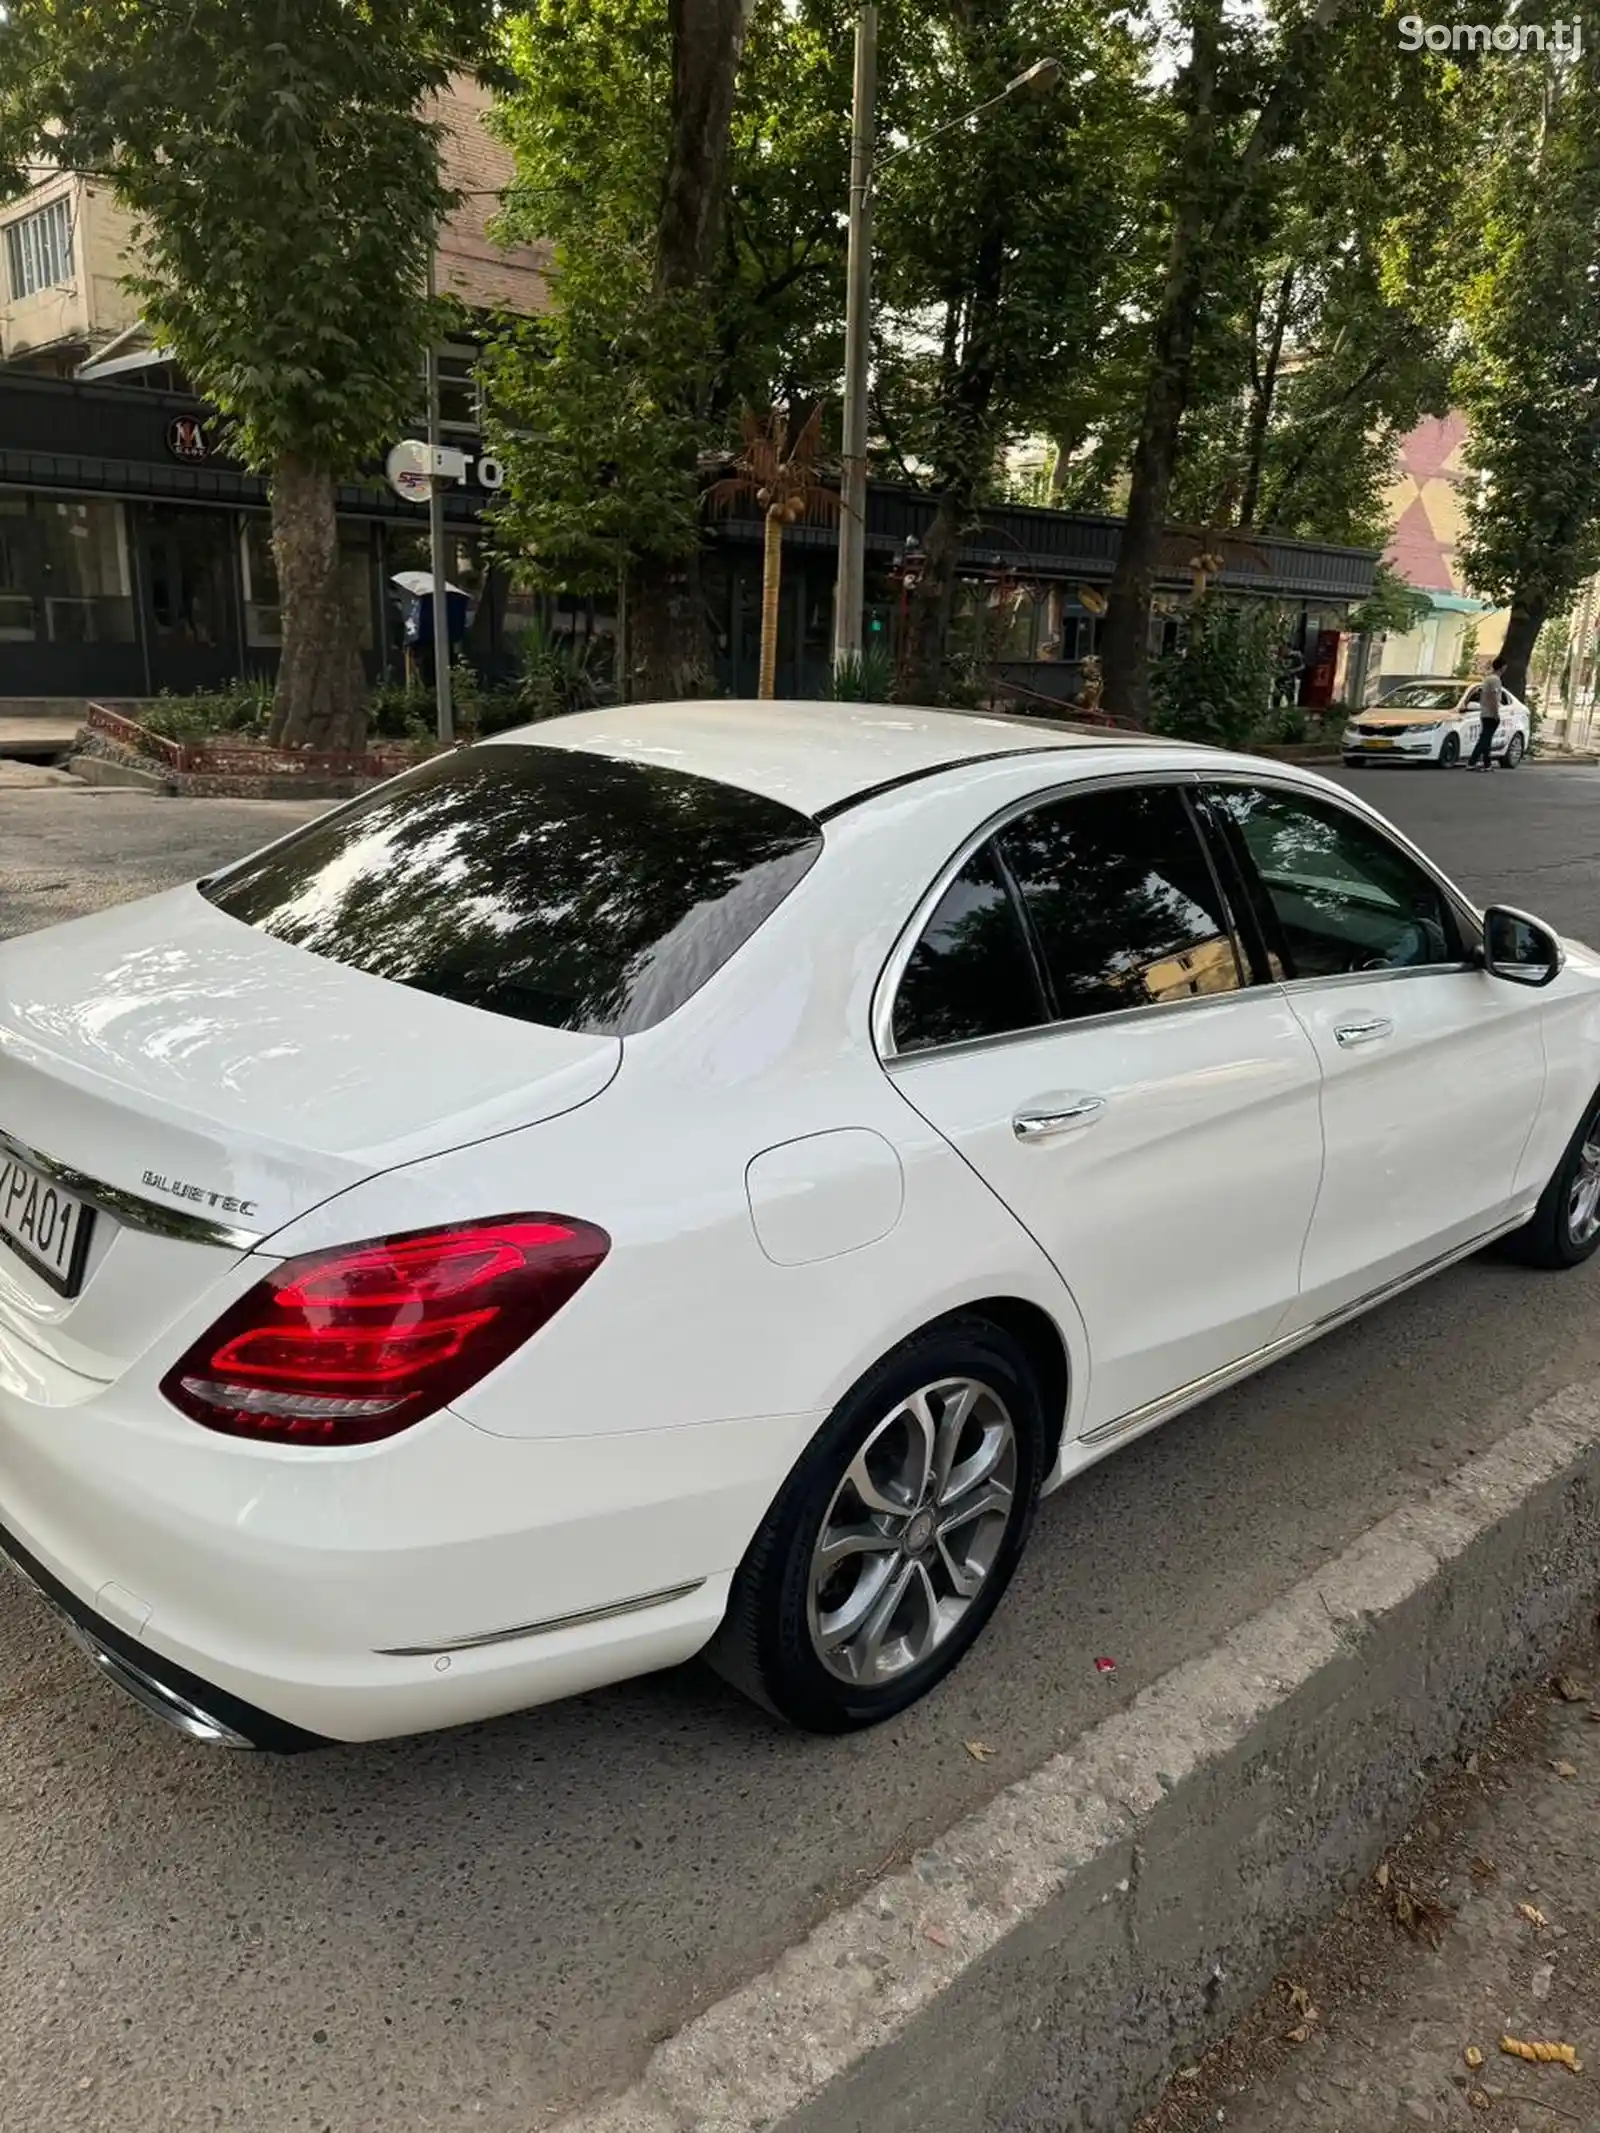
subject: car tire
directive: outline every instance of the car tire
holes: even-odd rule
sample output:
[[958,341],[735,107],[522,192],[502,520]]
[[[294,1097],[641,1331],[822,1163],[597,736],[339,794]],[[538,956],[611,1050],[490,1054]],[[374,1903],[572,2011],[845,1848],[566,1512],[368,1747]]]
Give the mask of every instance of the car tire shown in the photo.
[[1454,768],[1460,759],[1461,747],[1459,735],[1453,732],[1444,736],[1434,766],[1441,769]]
[[1529,1266],[1555,1271],[1567,1270],[1585,1263],[1600,1247],[1600,1094],[1591,1100],[1529,1222],[1504,1240],[1507,1255]]
[[[775,1715],[802,1729],[832,1735],[873,1725],[902,1712],[948,1675],[981,1632],[1005,1592],[1030,1532],[1046,1458],[1047,1430],[1039,1380],[1019,1342],[982,1317],[963,1315],[942,1321],[894,1349],[846,1395],[810,1444],[757,1532],[735,1576],[726,1617],[705,1656],[725,1679]],[[954,1431],[942,1499],[933,1470],[913,1495],[925,1443],[942,1446],[941,1421]],[[988,1512],[972,1513],[980,1497],[995,1499]]]
[[1508,742],[1502,765],[1506,770],[1515,770],[1525,758],[1527,751],[1526,738],[1520,732],[1512,735]]

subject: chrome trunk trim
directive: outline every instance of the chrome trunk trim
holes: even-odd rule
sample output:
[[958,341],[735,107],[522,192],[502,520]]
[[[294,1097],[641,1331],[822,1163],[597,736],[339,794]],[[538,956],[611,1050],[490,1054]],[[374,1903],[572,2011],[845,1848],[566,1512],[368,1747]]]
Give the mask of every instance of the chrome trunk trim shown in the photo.
[[0,1150],[26,1164],[125,1227],[150,1234],[247,1253],[262,1241],[262,1234],[151,1201],[131,1191],[93,1177],[44,1154],[0,1128]]

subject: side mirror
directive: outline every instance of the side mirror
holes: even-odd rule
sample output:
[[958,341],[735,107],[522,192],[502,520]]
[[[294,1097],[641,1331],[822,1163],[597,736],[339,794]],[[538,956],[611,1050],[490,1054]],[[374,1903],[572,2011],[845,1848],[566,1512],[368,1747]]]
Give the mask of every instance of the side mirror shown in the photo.
[[1490,907],[1484,914],[1483,966],[1490,976],[1512,983],[1537,988],[1551,985],[1564,967],[1565,956],[1559,937],[1544,923],[1513,908]]

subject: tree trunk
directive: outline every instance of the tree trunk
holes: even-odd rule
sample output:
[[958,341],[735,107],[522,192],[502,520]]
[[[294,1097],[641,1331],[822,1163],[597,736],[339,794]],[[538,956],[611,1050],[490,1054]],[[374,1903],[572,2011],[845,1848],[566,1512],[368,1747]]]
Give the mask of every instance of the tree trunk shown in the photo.
[[1188,110],[1181,193],[1171,235],[1127,507],[1100,640],[1105,708],[1116,717],[1149,722],[1149,631],[1160,545],[1179,448],[1181,423],[1188,401],[1199,304],[1204,284],[1203,250],[1206,231],[1207,177],[1213,151],[1217,59],[1221,28],[1219,0],[1206,0],[1197,13],[1184,87]]
[[[670,144],[658,217],[654,284],[658,298],[681,299],[699,288],[711,274],[725,203],[725,173],[738,71],[754,0],[668,0],[673,63]],[[647,701],[704,694],[710,684],[710,659],[697,552],[684,557],[641,556],[635,563],[629,585],[629,632],[633,698]],[[705,379],[687,380],[684,394],[702,414],[708,397]],[[681,469],[685,485],[698,484],[698,466],[692,462]]]
[[627,634],[630,669],[627,699],[638,702],[671,701],[708,694],[711,684],[698,552],[676,557],[643,556],[637,560],[629,577]]
[[669,0],[669,22],[673,59],[670,150],[658,222],[656,272],[657,292],[674,293],[694,288],[710,274],[724,208],[724,178],[738,70],[754,0]]
[[1514,595],[1502,650],[1505,661],[1503,676],[1506,687],[1518,697],[1526,698],[1528,671],[1539,636],[1547,615],[1548,603],[1544,596],[1525,594],[1519,589]]
[[275,746],[357,752],[366,745],[367,689],[355,630],[342,585],[333,477],[323,468],[290,454],[277,461],[272,478],[272,542],[278,577],[283,645],[269,738]]
[[899,702],[937,706],[948,697],[947,658],[953,619],[961,531],[971,517],[972,486],[958,481],[944,489],[924,544],[924,558],[920,574],[907,603],[907,629],[894,693]]
[[1282,278],[1266,358],[1253,381],[1252,404],[1247,432],[1245,477],[1236,521],[1240,530],[1252,529],[1259,504],[1266,449],[1294,286],[1294,269],[1291,265]]
[[1005,297],[1006,234],[1003,221],[997,218],[980,241],[969,289],[960,308],[960,332],[949,328],[956,307],[949,307],[940,394],[948,425],[939,502],[925,541],[922,571],[908,601],[908,625],[895,694],[900,701],[938,705],[949,696],[948,653],[954,610],[961,537],[974,520],[979,487],[993,464],[994,438],[990,423],[998,377],[1000,317]]
[[776,674],[779,643],[783,521],[779,512],[769,509],[765,517],[762,616],[758,697],[769,701],[776,696]]

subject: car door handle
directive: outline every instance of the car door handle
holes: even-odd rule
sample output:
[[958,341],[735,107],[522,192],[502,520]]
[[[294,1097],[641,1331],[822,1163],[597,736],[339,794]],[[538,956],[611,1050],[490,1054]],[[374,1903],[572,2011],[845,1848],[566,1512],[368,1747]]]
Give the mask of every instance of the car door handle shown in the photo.
[[1040,1107],[1020,1111],[1013,1117],[1012,1126],[1016,1138],[1025,1143],[1037,1143],[1095,1123],[1106,1111],[1106,1099],[1100,1095],[1085,1094],[1041,1100]]
[[1393,1035],[1394,1022],[1388,1017],[1372,1017],[1338,1024],[1334,1031],[1336,1042],[1343,1048],[1354,1048],[1382,1041]]

